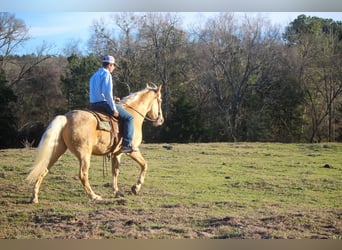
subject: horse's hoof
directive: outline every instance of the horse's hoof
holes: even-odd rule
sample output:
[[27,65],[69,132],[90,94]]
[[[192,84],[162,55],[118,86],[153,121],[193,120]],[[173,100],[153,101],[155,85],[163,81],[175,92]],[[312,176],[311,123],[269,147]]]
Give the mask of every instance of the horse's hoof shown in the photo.
[[140,191],[140,187],[139,189],[136,185],[133,185],[131,189],[131,190],[134,195],[138,195]]
[[98,195],[94,195],[96,196],[92,197],[92,201],[101,201],[104,199],[100,196]]
[[116,191],[118,192],[115,192],[115,198],[119,198],[124,197],[124,193],[120,191]]
[[30,203],[37,204],[38,204],[38,198],[31,198]]

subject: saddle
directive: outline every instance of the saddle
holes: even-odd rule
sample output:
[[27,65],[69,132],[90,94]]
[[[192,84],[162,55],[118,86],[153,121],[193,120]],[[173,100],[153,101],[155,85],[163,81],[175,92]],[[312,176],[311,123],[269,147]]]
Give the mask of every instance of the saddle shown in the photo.
[[87,111],[94,115],[94,116],[97,120],[97,130],[100,130],[110,132],[111,136],[110,143],[110,151],[112,152],[118,142],[118,136],[119,132],[118,119],[117,119],[113,116],[109,114],[103,109],[100,107],[91,106]]

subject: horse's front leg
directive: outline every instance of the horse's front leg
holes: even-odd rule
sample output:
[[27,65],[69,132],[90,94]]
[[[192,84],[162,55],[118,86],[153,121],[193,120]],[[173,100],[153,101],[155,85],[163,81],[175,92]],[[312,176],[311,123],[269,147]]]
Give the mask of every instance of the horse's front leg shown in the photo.
[[113,191],[114,195],[116,198],[124,196],[122,192],[120,190],[119,192],[118,183],[118,177],[120,170],[119,172],[120,161],[121,155],[114,155],[112,158],[112,183]]
[[131,189],[133,193],[133,194],[138,195],[141,189],[141,187],[144,182],[147,170],[147,163],[141,154],[139,150],[138,152],[134,152],[128,155],[139,164],[141,168],[141,171],[138,179],[137,184],[133,185]]

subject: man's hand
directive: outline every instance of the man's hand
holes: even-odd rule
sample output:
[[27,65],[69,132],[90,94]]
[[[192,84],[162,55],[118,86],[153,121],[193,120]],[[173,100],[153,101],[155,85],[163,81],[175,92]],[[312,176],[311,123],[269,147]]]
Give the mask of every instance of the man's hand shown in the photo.
[[114,110],[113,115],[113,116],[117,118],[119,115],[119,114],[118,110]]
[[120,103],[121,99],[119,97],[115,97],[114,100],[116,103]]

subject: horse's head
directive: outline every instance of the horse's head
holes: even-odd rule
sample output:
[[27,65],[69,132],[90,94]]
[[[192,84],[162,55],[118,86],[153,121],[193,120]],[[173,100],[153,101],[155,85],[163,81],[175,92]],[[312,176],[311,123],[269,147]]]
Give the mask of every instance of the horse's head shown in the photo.
[[153,121],[153,125],[156,126],[161,126],[164,122],[164,120],[162,110],[162,92],[161,94],[162,85],[159,85],[161,86],[152,88],[154,87],[146,86],[150,89],[154,91],[154,97],[152,100],[151,107],[147,114],[149,118]]

